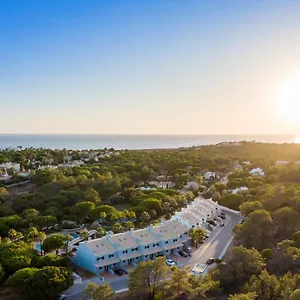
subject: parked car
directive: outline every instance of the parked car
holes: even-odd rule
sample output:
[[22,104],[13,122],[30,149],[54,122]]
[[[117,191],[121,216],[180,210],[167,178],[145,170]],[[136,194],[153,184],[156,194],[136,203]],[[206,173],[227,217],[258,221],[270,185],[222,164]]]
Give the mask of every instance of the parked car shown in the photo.
[[211,265],[214,261],[214,258],[209,258],[206,263],[207,265]]
[[185,252],[181,250],[178,252],[180,256],[187,257],[188,256],[186,252],[185,254]]
[[113,271],[115,272],[114,273],[120,276],[124,275],[123,274],[123,272],[121,270],[117,269]]
[[169,266],[176,266],[176,264],[172,259],[166,258],[166,264]]
[[240,222],[239,220],[239,224],[243,224],[244,220],[243,218]]
[[214,230],[214,227],[210,224],[209,223],[208,228],[211,232],[212,231]]
[[220,227],[224,227],[225,225],[225,223],[221,223],[220,226]]
[[183,250],[186,252],[191,253],[192,251],[191,247],[189,246],[184,246]]
[[126,274],[128,274],[128,271],[125,269],[121,269],[119,270]]
[[217,226],[216,222],[213,221],[213,220],[209,220],[207,221],[210,225]]
[[66,299],[67,296],[65,295],[60,295],[58,298],[58,300],[61,300]]
[[207,234],[206,233],[205,238],[209,238],[210,236],[211,235]]

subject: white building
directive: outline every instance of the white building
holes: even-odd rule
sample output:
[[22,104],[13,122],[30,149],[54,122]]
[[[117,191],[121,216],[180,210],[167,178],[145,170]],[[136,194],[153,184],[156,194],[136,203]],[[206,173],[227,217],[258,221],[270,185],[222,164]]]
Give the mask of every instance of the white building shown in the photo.
[[0,170],[1,168],[6,169],[13,169],[15,171],[20,171],[20,165],[19,163],[8,162],[0,164]]
[[248,187],[242,186],[244,187],[239,187],[232,190],[232,194],[236,194],[242,191],[244,191],[248,190]]
[[218,203],[213,201],[210,199],[203,199],[197,198],[190,204],[186,208],[182,208],[180,212],[178,212],[173,216],[172,216],[171,220],[176,220],[180,222],[189,228],[198,228],[203,226],[207,221],[207,220],[215,218],[222,211]]
[[289,161],[277,161],[276,164],[276,166],[285,165],[289,163]]
[[254,176],[263,176],[265,175],[264,171],[260,168],[256,168],[252,169],[249,173]]
[[209,180],[216,177],[216,173],[214,172],[207,172],[202,176],[207,180]]

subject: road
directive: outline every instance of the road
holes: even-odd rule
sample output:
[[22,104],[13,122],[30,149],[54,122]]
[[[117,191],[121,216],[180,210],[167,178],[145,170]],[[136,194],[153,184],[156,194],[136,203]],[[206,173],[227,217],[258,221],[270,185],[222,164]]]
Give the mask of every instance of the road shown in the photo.
[[[185,268],[190,271],[194,267],[196,263],[205,263],[210,257],[219,258],[223,257],[233,237],[232,232],[232,228],[243,218],[236,214],[230,212],[226,212],[226,218],[224,227],[216,227],[214,230],[201,246],[193,251],[193,256],[188,259],[184,259],[184,262],[178,263],[178,268]],[[94,281],[97,285],[103,283],[100,279],[95,277],[94,279],[87,280],[80,284],[76,284],[71,287],[64,293],[68,299],[77,300],[81,299],[82,295],[82,292],[87,284]],[[123,291],[128,289],[128,275],[124,275],[120,277],[116,276],[112,279],[105,280],[105,283],[109,283],[114,291],[119,292]]]

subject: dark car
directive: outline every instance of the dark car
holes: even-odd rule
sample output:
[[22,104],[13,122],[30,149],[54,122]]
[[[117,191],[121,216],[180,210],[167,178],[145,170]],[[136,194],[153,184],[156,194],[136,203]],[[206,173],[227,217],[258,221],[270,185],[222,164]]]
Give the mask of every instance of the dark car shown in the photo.
[[120,276],[124,275],[123,274],[123,272],[121,270],[117,269],[113,271],[115,272],[114,273]]
[[212,225],[215,226],[217,225],[214,221],[210,220],[207,221],[207,222]]
[[191,253],[192,251],[191,247],[189,246],[184,246],[183,250],[187,253]]
[[220,227],[224,227],[225,225],[226,224],[222,223],[221,222]]
[[187,257],[188,256],[186,252],[185,254],[185,252],[181,250],[178,252],[180,256]]
[[214,261],[214,258],[209,258],[206,263],[207,265],[211,265]]

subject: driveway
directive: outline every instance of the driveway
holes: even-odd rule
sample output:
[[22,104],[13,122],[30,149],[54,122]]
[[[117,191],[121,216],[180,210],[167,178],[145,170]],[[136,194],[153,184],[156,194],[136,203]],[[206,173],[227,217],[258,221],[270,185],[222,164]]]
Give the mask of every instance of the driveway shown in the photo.
[[[193,256],[189,258],[178,258],[178,268],[186,268],[189,272],[194,267],[196,263],[205,263],[210,257],[219,258],[223,257],[232,240],[233,236],[232,231],[233,227],[243,218],[238,215],[231,212],[226,212],[226,219],[224,220],[225,226],[223,227],[217,226],[211,233],[209,238],[197,249],[193,247]],[[94,278],[72,286],[64,293],[68,299],[77,300],[81,299],[83,290],[88,283],[93,282],[100,285],[103,281],[96,277]],[[104,281],[105,283],[109,283],[113,290],[117,292],[121,292],[128,289],[128,275],[119,276],[115,275]]]

